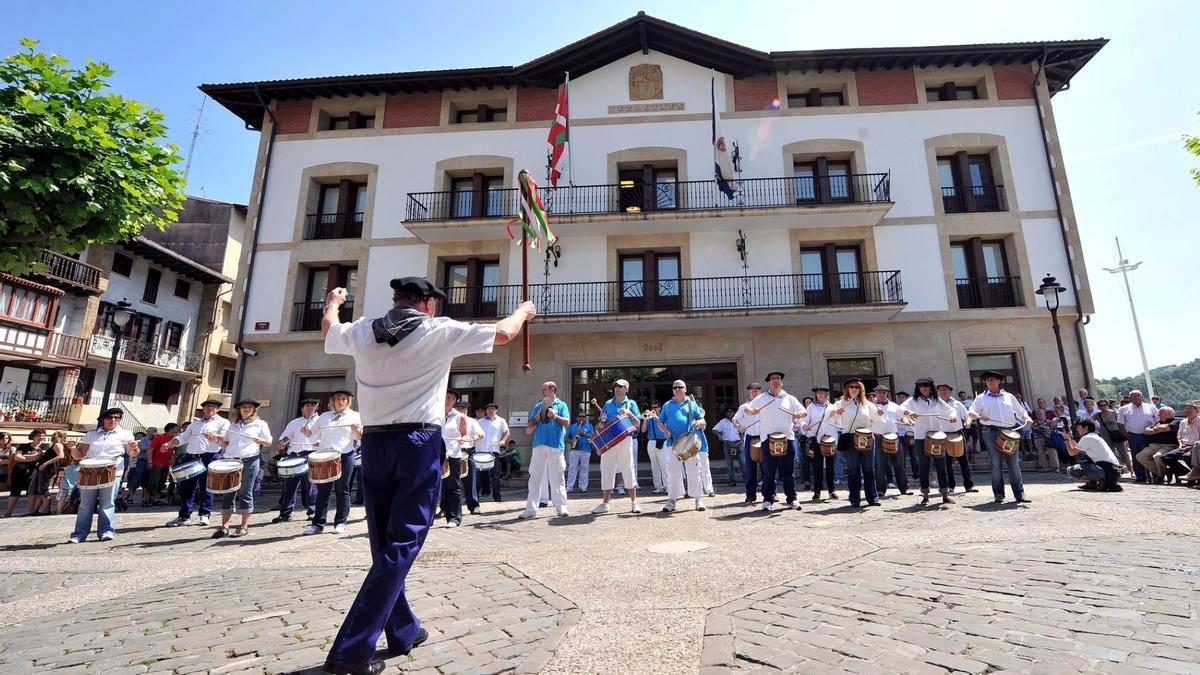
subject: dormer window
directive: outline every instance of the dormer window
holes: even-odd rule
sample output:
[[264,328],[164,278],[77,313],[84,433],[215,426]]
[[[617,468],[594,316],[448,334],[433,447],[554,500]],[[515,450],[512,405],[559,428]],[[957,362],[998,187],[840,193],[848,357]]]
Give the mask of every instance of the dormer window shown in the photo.
[[329,116],[327,123],[326,130],[370,129],[375,127],[375,115],[370,115],[360,114],[356,112],[352,112],[344,116]]
[[787,97],[788,107],[793,108],[839,106],[845,105],[845,97],[843,91],[822,90],[818,88],[814,88],[802,93],[789,93]]
[[465,108],[456,110],[454,116],[454,123],[459,124],[469,124],[489,122],[503,122],[507,121],[507,107],[496,107],[485,105],[480,105],[473,108]]

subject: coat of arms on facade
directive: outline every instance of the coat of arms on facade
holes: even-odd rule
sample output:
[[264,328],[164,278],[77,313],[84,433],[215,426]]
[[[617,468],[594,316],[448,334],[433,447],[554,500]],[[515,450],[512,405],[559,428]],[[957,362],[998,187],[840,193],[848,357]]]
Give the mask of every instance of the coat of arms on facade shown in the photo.
[[663,78],[661,66],[653,64],[639,64],[630,68],[629,75],[629,98],[634,101],[643,100],[657,100],[663,98]]

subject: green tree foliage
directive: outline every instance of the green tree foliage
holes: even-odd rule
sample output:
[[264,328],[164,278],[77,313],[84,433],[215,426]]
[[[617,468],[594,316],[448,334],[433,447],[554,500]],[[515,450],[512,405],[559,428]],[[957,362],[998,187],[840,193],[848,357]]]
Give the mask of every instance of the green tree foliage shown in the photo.
[[[1161,367],[1151,369],[1151,376],[1156,394],[1162,397],[1164,405],[1170,405],[1182,414],[1182,405],[1188,401],[1200,399],[1200,358],[1188,363]],[[1100,380],[1097,385],[1100,394],[1105,397],[1118,399],[1133,389],[1145,390],[1145,383],[1142,374],[1129,377]]]
[[[1183,137],[1185,150],[1194,155],[1200,158],[1200,136],[1192,136],[1186,135]],[[1200,168],[1193,168],[1189,170],[1197,184],[1200,185]],[[1200,112],[1197,116],[1200,117]]]
[[87,244],[127,240],[151,226],[163,229],[174,221],[185,194],[182,176],[172,167],[181,160],[176,146],[166,143],[162,112],[105,90],[113,71],[105,64],[88,61],[83,69],[72,69],[64,58],[38,51],[36,41],[23,38],[19,52],[0,61],[0,272],[23,274],[41,264],[41,248],[69,254],[80,253]]

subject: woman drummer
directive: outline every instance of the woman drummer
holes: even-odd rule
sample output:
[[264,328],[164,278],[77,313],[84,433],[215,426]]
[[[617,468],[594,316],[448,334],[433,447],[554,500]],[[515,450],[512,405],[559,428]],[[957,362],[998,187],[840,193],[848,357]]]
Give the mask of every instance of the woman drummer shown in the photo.
[[869,506],[880,506],[875,478],[875,464],[873,442],[868,450],[860,451],[855,447],[854,432],[860,428],[871,428],[873,421],[883,417],[884,412],[866,397],[864,380],[855,377],[844,382],[842,397],[829,407],[827,415],[841,428],[837,448],[845,463],[850,494],[849,499],[851,506],[860,507],[860,488],[864,491]]
[[124,455],[135,458],[139,451],[131,432],[119,427],[124,412],[119,408],[109,408],[100,415],[100,427],[87,433],[71,452],[75,459],[85,459],[99,458],[116,460],[116,480],[109,486],[98,489],[80,489],[81,497],[74,528],[68,543],[79,543],[85,540],[91,527],[93,515],[98,513],[97,534],[101,541],[109,541],[115,537],[115,496],[120,487],[124,463],[119,459]]
[[[941,430],[941,421],[948,421],[952,424],[959,422],[953,409],[937,397],[932,378],[923,377],[917,380],[914,386],[914,395],[901,405],[904,423],[912,425],[915,438],[915,449],[918,456],[918,471],[923,506],[929,503],[929,476],[931,456],[925,451],[926,437],[930,433]],[[943,503],[955,503],[949,492],[945,453],[931,457],[937,470],[939,490]]]
[[[260,404],[257,400],[247,399],[237,403],[238,419],[227,429],[222,444],[224,458],[239,461],[243,464],[241,486],[234,492],[222,494],[221,524],[212,535],[214,539],[229,536],[240,537],[247,535],[250,517],[254,509],[254,496],[253,491],[260,469],[262,448],[271,444],[273,440],[269,427],[265,421],[256,416]],[[241,523],[231,534],[228,527],[234,511],[235,499],[237,512],[241,518]]]

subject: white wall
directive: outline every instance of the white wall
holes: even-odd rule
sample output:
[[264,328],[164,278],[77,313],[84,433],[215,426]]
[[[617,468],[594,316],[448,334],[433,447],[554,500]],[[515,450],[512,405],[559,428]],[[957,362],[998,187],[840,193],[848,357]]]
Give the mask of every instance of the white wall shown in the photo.
[[[1059,283],[1068,290],[1060,295],[1060,306],[1075,306],[1075,301],[1065,252],[1064,252],[1060,225],[1056,219],[1024,219],[1022,223],[1024,238],[1030,269],[1021,271],[1022,275],[1027,274],[1035,287],[1039,286],[1043,277],[1047,274],[1055,276]],[[1044,297],[1036,296],[1038,306],[1045,307]]]
[[[117,373],[132,372],[138,376],[132,399],[119,401],[137,420],[147,427],[153,426],[162,429],[165,424],[178,421],[181,407],[186,397],[187,391],[183,388],[186,381],[194,377],[190,373],[173,381],[174,391],[179,393],[178,400],[173,404],[143,403],[147,381],[150,375],[133,370],[118,363]],[[91,398],[97,405],[101,402],[108,371],[107,363],[97,366]],[[118,401],[115,394],[110,392],[110,406],[116,406]],[[113,393],[117,387],[117,376],[114,376],[113,387]],[[165,377],[161,373],[153,377]]]
[[372,247],[369,253],[365,283],[365,297],[362,298],[362,316],[382,316],[392,306],[389,282],[393,278],[405,276],[425,276],[431,273],[427,270],[428,260],[428,245],[402,245],[400,246],[380,246]]
[[903,287],[903,296],[907,303],[904,311],[945,311],[949,308],[942,262],[936,252],[941,251],[937,225],[933,224],[878,226],[874,231],[879,270],[900,270]]
[[[118,253],[133,258],[131,275],[126,277],[110,272],[108,289],[101,297],[104,301],[115,304],[123,299],[131,303],[131,310],[161,318],[164,322],[171,321],[185,325],[180,348],[184,351],[191,351],[197,331],[199,309],[203,286],[198,281],[183,278],[192,285],[187,300],[174,296],[176,280],[180,277],[177,273],[154,264],[147,259],[119,249]],[[148,270],[152,267],[159,270],[162,274],[155,304],[142,301]]]
[[26,369],[9,366],[5,366],[0,369],[0,393],[7,394],[17,392],[18,398],[22,398],[27,388],[30,371]]
[[[292,302],[290,294],[285,290],[291,256],[289,251],[259,251],[255,258],[255,273],[250,295],[245,307],[244,321],[246,335],[263,334],[280,333],[284,303]],[[268,330],[255,330],[255,322],[265,322],[270,324]],[[244,286],[246,279],[242,278],[237,282]]]
[[[638,51],[571,81],[570,88],[570,108],[574,118],[622,117],[647,113],[625,113],[609,115],[608,105],[671,103],[684,103],[684,110],[652,113],[666,115],[704,113],[711,112],[710,69],[650,49],[646,56]],[[663,95],[661,99],[645,101],[632,101],[629,97],[628,77],[630,68],[643,63],[660,65],[663,76]],[[724,74],[717,72],[716,98],[718,110],[725,110]]]

